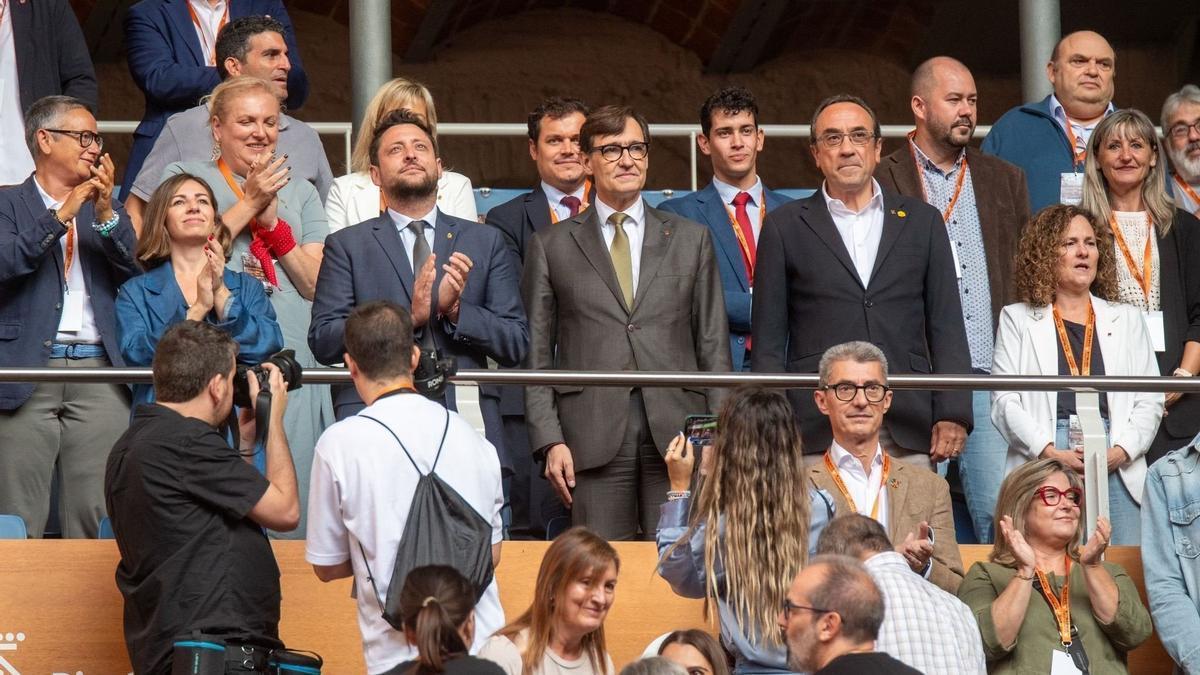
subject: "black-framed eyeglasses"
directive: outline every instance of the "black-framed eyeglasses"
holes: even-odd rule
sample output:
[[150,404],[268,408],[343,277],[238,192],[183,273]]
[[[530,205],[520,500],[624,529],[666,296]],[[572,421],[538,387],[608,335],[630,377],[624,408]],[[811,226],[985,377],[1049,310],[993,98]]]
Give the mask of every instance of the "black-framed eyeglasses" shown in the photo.
[[814,139],[828,149],[832,149],[839,148],[847,137],[854,146],[865,146],[876,136],[873,132],[866,130],[859,129],[847,133],[839,132],[829,132],[819,136]]
[[1078,507],[1082,499],[1082,491],[1076,487],[1072,487],[1065,490],[1061,490],[1053,486],[1047,486],[1039,487],[1034,493],[1039,497],[1046,506],[1051,507],[1059,505],[1064,495],[1073,506]]
[[821,387],[826,391],[832,391],[837,399],[844,402],[853,401],[860,389],[869,403],[876,403],[881,402],[891,387],[877,383],[871,383],[860,385],[844,382]]
[[99,147],[103,147],[104,141],[103,137],[100,133],[87,130],[44,129],[45,131],[54,133],[67,135],[75,137],[82,148],[90,147],[94,142]]
[[624,146],[617,144],[608,144],[594,149],[595,152],[599,152],[604,159],[609,162],[614,162],[619,160],[623,153],[627,152],[632,159],[637,160],[644,159],[648,154],[650,142],[636,142]]
[[1195,129],[1200,134],[1200,119],[1190,124],[1184,123],[1179,123],[1171,127],[1168,132],[1169,136],[1176,139],[1182,139],[1187,137],[1192,129]]
[[785,621],[790,621],[790,616],[792,611],[801,610],[810,611],[819,614],[831,612],[832,610],[825,609],[801,605],[793,603],[790,599],[785,597],[782,604],[782,611]]

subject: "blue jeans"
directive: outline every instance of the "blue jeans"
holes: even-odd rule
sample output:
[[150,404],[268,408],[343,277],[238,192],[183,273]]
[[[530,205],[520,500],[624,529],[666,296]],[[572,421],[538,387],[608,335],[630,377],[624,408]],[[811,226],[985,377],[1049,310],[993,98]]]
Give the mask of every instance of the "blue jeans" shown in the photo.
[[[1140,507],[1129,492],[1120,476],[1118,470],[1108,473],[1109,519],[1112,526],[1112,545],[1141,546],[1141,516]],[[1055,446],[1060,449],[1069,447],[1068,440],[1069,423],[1065,420],[1058,420]],[[1085,532],[1085,537],[1089,536],[1091,532]]]
[[958,459],[960,481],[978,542],[984,544],[993,543],[993,517],[1000,486],[1005,474],[1008,446],[990,419],[990,391],[974,391],[972,400],[974,423],[973,429],[968,437],[964,451]]

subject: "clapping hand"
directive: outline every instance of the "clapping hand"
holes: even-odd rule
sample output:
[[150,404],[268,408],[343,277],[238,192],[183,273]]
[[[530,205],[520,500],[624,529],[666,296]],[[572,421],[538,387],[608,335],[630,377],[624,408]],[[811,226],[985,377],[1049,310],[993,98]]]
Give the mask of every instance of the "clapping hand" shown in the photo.
[[1001,535],[1007,542],[1018,564],[1018,574],[1028,577],[1033,575],[1036,568],[1036,558],[1033,550],[1021,532],[1016,529],[1010,516],[1002,516],[999,523]]
[[1086,566],[1093,566],[1098,564],[1102,561],[1103,555],[1111,540],[1111,524],[1106,518],[1098,517],[1096,527],[1086,543],[1079,551],[1079,557],[1080,563]]
[[896,551],[902,554],[912,570],[918,573],[923,573],[929,564],[933,554],[932,530],[927,522],[922,521],[919,525],[917,533],[909,532],[903,542],[896,546]]

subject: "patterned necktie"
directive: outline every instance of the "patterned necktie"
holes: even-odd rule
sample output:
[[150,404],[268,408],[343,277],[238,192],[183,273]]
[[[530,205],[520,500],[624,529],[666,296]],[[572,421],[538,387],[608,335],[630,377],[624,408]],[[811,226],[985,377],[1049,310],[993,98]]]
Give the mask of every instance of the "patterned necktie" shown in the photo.
[[581,205],[581,200],[573,195],[566,195],[560,200],[560,204],[568,208],[570,217],[578,215]]
[[632,311],[634,296],[631,252],[629,239],[622,225],[628,220],[628,216],[620,211],[610,215],[607,222],[614,227],[615,233],[609,250],[614,268],[627,308]]
[[753,229],[748,214],[747,203],[751,201],[751,196],[745,191],[737,193],[732,201],[735,207],[735,218],[740,229],[745,243],[742,253],[749,283],[753,286],[754,270],[756,255],[756,244]]

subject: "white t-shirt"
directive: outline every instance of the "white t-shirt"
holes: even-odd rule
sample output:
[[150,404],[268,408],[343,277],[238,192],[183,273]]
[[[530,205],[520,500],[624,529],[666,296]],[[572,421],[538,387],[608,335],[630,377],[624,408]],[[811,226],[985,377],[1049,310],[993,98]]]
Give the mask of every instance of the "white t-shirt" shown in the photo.
[[[335,423],[322,434],[316,446],[310,482],[306,560],[315,565],[332,566],[351,560],[355,578],[359,622],[367,670],[378,674],[416,656],[416,650],[382,618],[379,601],[386,598],[396,554],[419,476],[390,433],[376,422],[356,416]],[[502,541],[501,509],[503,502],[500,466],[495,448],[456,413],[450,412],[449,426],[436,473],[493,526],[492,544]],[[360,413],[381,420],[399,437],[423,473],[428,473],[436,455],[448,412],[440,405],[412,392],[383,397]],[[476,638],[473,651],[505,623],[495,579],[476,606]],[[359,545],[366,551],[378,593],[370,582]]]
[[[517,635],[519,646],[507,637],[496,635],[487,640],[478,653],[478,657],[494,662],[502,668],[507,675],[523,675],[522,652],[527,641],[528,629]],[[576,660],[565,659],[547,648],[544,653],[541,664],[533,670],[533,675],[613,675],[615,671],[610,656],[606,653],[604,657],[603,671],[598,671],[593,667],[590,659],[586,653]]]

